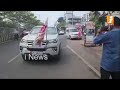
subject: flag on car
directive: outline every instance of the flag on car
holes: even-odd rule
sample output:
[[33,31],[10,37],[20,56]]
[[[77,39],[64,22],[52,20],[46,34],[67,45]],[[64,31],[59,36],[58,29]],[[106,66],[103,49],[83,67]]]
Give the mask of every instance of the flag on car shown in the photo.
[[39,33],[38,34],[37,38],[36,39],[36,45],[42,46],[41,45],[41,44],[44,39],[45,34],[47,26],[48,26],[48,17],[45,23],[41,28]]

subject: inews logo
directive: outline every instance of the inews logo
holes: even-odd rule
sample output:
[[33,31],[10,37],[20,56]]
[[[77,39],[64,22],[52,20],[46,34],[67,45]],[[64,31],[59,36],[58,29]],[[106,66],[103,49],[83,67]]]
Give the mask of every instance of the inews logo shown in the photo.
[[109,24],[114,25],[114,16],[107,16],[107,24]]

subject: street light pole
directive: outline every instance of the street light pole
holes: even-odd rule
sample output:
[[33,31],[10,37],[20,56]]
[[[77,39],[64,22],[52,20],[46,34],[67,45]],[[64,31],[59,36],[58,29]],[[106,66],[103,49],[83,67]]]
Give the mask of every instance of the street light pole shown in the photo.
[[73,25],[73,10],[72,12],[72,27]]

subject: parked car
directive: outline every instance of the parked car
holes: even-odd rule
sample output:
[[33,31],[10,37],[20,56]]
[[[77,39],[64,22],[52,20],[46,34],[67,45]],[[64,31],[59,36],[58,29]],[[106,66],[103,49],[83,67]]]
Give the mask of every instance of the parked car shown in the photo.
[[48,56],[48,58],[51,56],[56,57],[54,58],[59,59],[61,42],[60,42],[58,33],[56,28],[52,27],[47,27],[47,33],[45,33],[44,39],[41,45],[41,46],[34,45],[34,42],[40,30],[41,26],[37,27],[34,27],[28,35],[24,36],[20,42],[20,50],[23,60],[26,60],[25,57],[26,54],[33,54],[37,53],[35,54],[39,53],[40,55],[44,55],[43,54]]
[[81,34],[79,35],[78,36],[79,32],[76,28],[72,27],[66,29],[66,34],[67,38],[71,39],[75,39],[73,38],[78,39],[82,39],[82,35]]

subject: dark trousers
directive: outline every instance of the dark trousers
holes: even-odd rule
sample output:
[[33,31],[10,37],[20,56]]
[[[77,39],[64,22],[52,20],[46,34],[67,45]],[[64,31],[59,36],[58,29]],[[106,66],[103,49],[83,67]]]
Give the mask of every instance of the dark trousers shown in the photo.
[[120,72],[111,72],[107,71],[102,68],[101,69],[100,71],[101,75],[101,79],[109,79],[111,75],[112,79],[120,79]]

